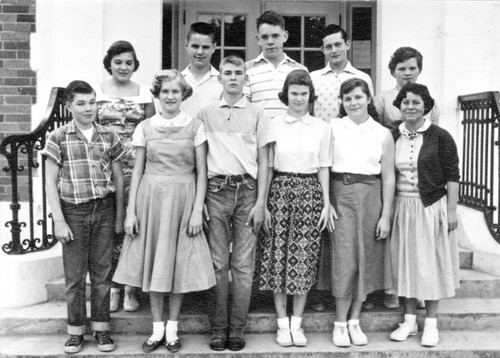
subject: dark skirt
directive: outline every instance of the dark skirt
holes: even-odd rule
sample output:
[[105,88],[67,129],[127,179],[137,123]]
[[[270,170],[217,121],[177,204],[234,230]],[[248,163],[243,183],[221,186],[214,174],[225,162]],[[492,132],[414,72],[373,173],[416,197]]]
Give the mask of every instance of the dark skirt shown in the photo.
[[277,175],[272,182],[269,195],[268,207],[272,216],[271,234],[262,241],[261,256],[259,289],[263,291],[270,291],[295,295],[307,294],[315,282],[316,278],[321,236],[318,224],[323,206],[323,199],[322,190],[316,175],[304,177],[299,177],[284,175]]

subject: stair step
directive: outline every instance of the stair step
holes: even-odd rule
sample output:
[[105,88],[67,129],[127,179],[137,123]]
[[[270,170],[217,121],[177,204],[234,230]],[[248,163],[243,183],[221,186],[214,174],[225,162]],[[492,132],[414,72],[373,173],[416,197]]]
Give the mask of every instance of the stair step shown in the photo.
[[[66,304],[62,302],[49,302],[22,308],[0,309],[0,335],[64,334],[66,330]],[[488,299],[468,298],[466,299],[447,299],[441,300],[439,310],[439,327],[444,330],[500,330],[500,299]],[[143,305],[138,312],[128,312],[120,311],[112,314],[112,331],[121,334],[149,334],[151,330],[151,320],[150,311],[148,305]],[[366,332],[385,332],[396,329],[403,316],[403,308],[392,310],[377,306],[375,308],[361,313],[361,325]],[[196,306],[190,306],[187,299],[183,311],[179,328],[183,333],[194,334],[206,333],[209,329],[209,322],[203,303],[196,303]],[[276,317],[270,295],[268,305],[260,309],[253,309],[249,315],[246,331],[250,333],[268,333],[276,331]],[[331,332],[335,318],[334,311],[330,308],[324,312],[317,312],[306,310],[303,320],[303,327],[308,332]],[[419,310],[418,324],[422,327],[425,310]],[[90,312],[89,305],[87,311]]]
[[[176,355],[168,353],[164,346],[152,353],[142,353],[141,346],[147,336],[141,335],[113,335],[117,349],[109,354],[98,351],[92,337],[87,336],[82,352],[76,356],[84,355],[88,357],[152,358],[181,356],[187,358],[209,357],[270,358],[297,358],[306,356],[310,358],[331,357],[358,357],[369,358],[392,357],[407,358],[411,357],[462,358],[473,358],[496,357],[500,356],[500,331],[481,332],[471,331],[452,331],[440,330],[440,336],[441,340],[437,347],[427,348],[420,345],[420,334],[403,342],[394,342],[389,340],[388,333],[368,333],[369,344],[365,346],[352,346],[348,348],[341,348],[334,346],[331,340],[331,333],[307,333],[308,341],[307,347],[280,347],[275,341],[275,333],[259,334],[246,334],[247,345],[242,351],[234,352],[228,350],[217,352],[210,350],[208,346],[209,335],[181,335],[183,346],[182,350]],[[0,356],[12,358],[35,356],[46,358],[65,356],[63,352],[63,346],[66,339],[66,335],[39,335],[35,336],[0,337]]]
[[470,269],[472,268],[473,260],[473,252],[470,250],[463,248],[459,247],[459,265],[460,269]]

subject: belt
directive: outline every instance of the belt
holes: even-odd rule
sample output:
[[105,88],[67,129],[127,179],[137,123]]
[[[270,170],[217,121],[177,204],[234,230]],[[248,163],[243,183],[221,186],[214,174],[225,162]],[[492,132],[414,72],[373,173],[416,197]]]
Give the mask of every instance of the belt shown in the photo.
[[317,173],[300,173],[288,172],[274,171],[274,176],[281,176],[294,177],[303,178],[316,177],[317,175]]
[[354,184],[355,183],[359,183],[376,180],[376,179],[380,179],[380,175],[367,175],[363,174],[345,173],[338,173],[332,172],[330,177],[332,180],[341,181],[346,185]]
[[244,180],[253,179],[253,178],[250,174],[246,173],[245,174],[239,175],[226,176],[224,175],[217,175],[211,178],[211,179],[215,178],[226,181],[227,182],[243,182]]

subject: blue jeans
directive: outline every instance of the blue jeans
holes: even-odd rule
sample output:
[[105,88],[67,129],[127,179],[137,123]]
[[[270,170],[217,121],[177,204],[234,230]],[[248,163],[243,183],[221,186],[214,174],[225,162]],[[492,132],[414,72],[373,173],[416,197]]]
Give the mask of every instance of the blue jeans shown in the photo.
[[110,331],[110,314],[109,310],[110,300],[110,277],[115,215],[113,194],[103,198],[80,204],[73,204],[61,201],[61,206],[64,217],[73,234],[74,240],[63,245],[63,261],[65,277],[68,323],[68,334],[83,335],[85,331],[87,314],[85,292],[87,271],[90,275],[91,285],[91,328],[95,331]]
[[[250,226],[245,226],[250,210],[254,207],[257,197],[257,183],[255,179],[240,177],[234,180],[216,178],[209,179],[206,201],[209,215],[209,242],[216,278],[216,286],[211,291],[211,298],[210,321],[213,329],[224,329],[228,327],[235,330],[243,329],[246,324],[252,289],[252,283],[255,266],[255,259],[256,237]],[[229,304],[229,291],[228,272],[231,266],[232,282],[231,302]],[[229,251],[232,242],[232,252]]]

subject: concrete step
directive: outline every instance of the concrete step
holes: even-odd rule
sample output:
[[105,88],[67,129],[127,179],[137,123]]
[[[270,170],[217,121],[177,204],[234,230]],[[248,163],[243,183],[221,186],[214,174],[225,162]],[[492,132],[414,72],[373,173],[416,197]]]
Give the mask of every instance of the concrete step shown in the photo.
[[[113,335],[117,349],[110,353],[103,353],[97,350],[94,340],[91,336],[87,336],[82,352],[74,355],[80,357],[103,357],[138,358],[175,357],[194,358],[205,357],[215,358],[222,357],[255,358],[300,358],[304,357],[315,358],[325,357],[386,358],[395,357],[399,358],[422,357],[449,358],[473,358],[500,357],[500,331],[481,332],[471,331],[452,331],[440,330],[440,342],[437,347],[431,348],[422,347],[420,343],[421,335],[410,337],[406,342],[394,342],[389,340],[388,333],[368,333],[369,344],[365,346],[352,346],[348,348],[341,348],[334,346],[331,340],[331,332],[319,333],[306,333],[309,341],[307,347],[280,347],[275,341],[275,333],[257,334],[246,334],[247,345],[242,351],[234,352],[228,350],[217,352],[210,350],[208,346],[209,335],[187,335],[181,336],[183,346],[181,351],[175,355],[169,353],[163,346],[152,353],[142,353],[141,346],[147,335]],[[63,346],[67,337],[63,335],[39,335],[35,336],[0,337],[0,356],[6,358],[36,357],[51,358],[67,357],[63,352]]]
[[[66,330],[66,304],[62,302],[49,302],[22,308],[0,309],[0,335],[64,334]],[[439,313],[439,328],[445,330],[471,330],[475,331],[492,330],[500,330],[500,299],[488,299],[469,298],[465,299],[445,299],[440,302]],[[150,310],[148,304],[143,304],[138,312],[127,312],[121,311],[113,313],[111,321],[112,331],[121,334],[148,334],[151,330],[151,321]],[[368,332],[386,332],[395,329],[403,317],[403,308],[389,310],[378,304],[374,309],[362,312],[360,320],[362,328]],[[205,300],[194,300],[186,297],[179,325],[179,330],[188,334],[200,334],[209,331],[209,322],[206,312]],[[259,303],[258,308],[253,307],[250,312],[246,329],[250,333],[268,333],[273,332],[277,329],[275,312],[272,301],[272,295],[268,295],[264,302]],[[307,308],[303,320],[303,327],[308,332],[331,332],[336,315],[329,301],[328,308],[325,312],[315,312]],[[418,323],[422,327],[425,310],[419,310]]]
[[463,248],[459,247],[459,265],[460,269],[470,269],[472,268],[473,260],[473,252],[470,250]]

